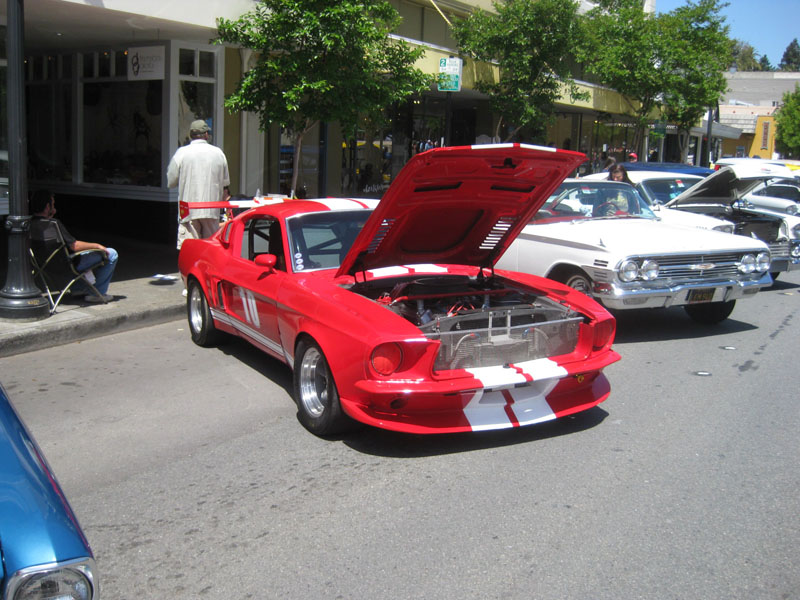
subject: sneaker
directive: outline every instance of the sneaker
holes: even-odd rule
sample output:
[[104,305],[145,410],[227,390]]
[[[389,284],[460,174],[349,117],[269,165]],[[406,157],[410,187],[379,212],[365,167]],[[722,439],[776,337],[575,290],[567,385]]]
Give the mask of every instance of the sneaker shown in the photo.
[[101,296],[93,295],[95,294],[85,295],[84,299],[86,302],[93,303],[98,303],[109,302],[113,300],[113,296],[111,295],[105,294]]

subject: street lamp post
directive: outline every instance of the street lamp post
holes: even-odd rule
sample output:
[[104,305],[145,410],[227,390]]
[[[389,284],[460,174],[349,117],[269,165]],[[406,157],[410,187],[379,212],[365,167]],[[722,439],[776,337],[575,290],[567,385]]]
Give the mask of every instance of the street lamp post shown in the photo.
[[49,316],[49,304],[36,286],[32,276],[29,255],[30,240],[29,235],[30,217],[27,213],[26,158],[27,151],[26,144],[25,106],[23,68],[24,62],[24,19],[23,0],[7,0],[7,37],[8,77],[7,81],[9,148],[9,215],[5,223],[8,234],[8,267],[5,286],[0,290],[0,318],[36,320]]

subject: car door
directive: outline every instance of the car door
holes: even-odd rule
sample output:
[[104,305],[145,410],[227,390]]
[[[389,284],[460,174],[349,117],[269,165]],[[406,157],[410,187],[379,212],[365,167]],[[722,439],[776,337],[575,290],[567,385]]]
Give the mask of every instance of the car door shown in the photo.
[[[233,324],[239,332],[261,348],[281,359],[285,359],[278,328],[278,293],[287,278],[281,221],[271,216],[261,214],[254,216],[245,222],[241,241],[239,254],[221,275],[220,294],[223,299],[226,312],[234,319]],[[256,264],[256,257],[270,253],[277,258],[273,268]]]

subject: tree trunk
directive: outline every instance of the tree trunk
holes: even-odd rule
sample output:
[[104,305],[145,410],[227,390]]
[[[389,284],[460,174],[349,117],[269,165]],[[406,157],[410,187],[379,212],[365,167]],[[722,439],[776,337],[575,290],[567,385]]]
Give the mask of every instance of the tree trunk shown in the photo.
[[303,134],[304,136],[305,131],[295,134],[292,174],[291,184],[290,198],[295,198],[299,173],[300,159],[302,148]]

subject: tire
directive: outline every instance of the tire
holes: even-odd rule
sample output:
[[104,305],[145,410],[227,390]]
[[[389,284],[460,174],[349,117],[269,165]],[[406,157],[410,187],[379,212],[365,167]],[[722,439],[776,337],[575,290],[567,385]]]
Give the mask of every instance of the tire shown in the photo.
[[573,271],[561,278],[562,283],[585,294],[586,295],[591,297],[592,283],[588,276],[586,276],[583,272]]
[[689,305],[685,305],[684,308],[690,318],[699,323],[706,325],[715,325],[727,319],[734,309],[735,304],[735,300],[724,302],[717,302]]
[[221,333],[215,328],[207,300],[200,284],[195,280],[191,280],[188,287],[187,296],[187,315],[192,341],[196,344],[202,347],[210,347],[218,344],[221,338]]
[[354,423],[342,410],[337,389],[327,361],[319,346],[309,338],[299,341],[295,354],[294,375],[294,395],[298,410],[298,418],[302,425],[312,433],[319,436],[328,436],[343,432],[350,428]]

